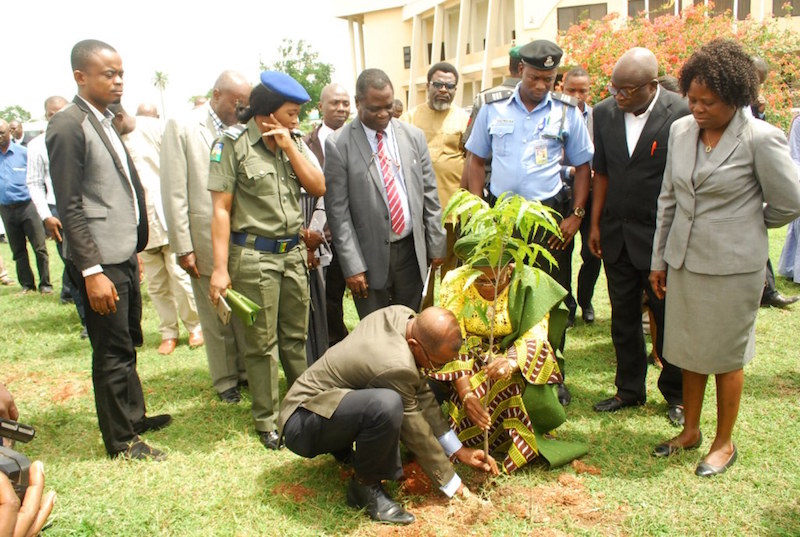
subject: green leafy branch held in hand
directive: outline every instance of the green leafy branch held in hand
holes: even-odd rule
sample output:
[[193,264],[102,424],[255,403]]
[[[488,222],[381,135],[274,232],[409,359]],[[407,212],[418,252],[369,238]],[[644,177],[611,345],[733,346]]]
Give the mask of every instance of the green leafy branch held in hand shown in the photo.
[[[489,268],[488,274],[494,284],[494,298],[490,307],[466,302],[459,316],[470,317],[475,311],[490,329],[487,365],[492,362],[494,343],[494,313],[496,309],[500,276],[515,265],[535,265],[537,258],[541,256],[552,265],[558,265],[552,255],[540,244],[529,242],[534,237],[549,232],[561,238],[561,232],[556,218],[557,212],[537,201],[530,201],[517,195],[505,193],[498,198],[494,206],[466,190],[461,189],[452,196],[443,214],[442,222],[455,221],[462,237],[470,237],[475,244],[463,259],[464,264],[473,268],[464,285],[463,292],[467,290],[477,279],[487,273],[474,267]],[[521,283],[518,278],[511,278],[511,291]],[[488,454],[488,431],[484,432],[484,450]],[[481,403],[486,410],[487,401],[483,397]],[[451,304],[442,304],[447,308]]]

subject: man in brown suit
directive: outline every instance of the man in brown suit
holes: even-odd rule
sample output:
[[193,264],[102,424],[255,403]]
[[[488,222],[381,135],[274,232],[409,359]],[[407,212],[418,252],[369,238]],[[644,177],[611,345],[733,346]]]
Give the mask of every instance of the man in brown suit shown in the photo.
[[421,369],[437,370],[456,357],[461,344],[461,332],[455,316],[449,311],[439,308],[428,308],[418,315],[409,307],[394,305],[365,316],[350,335],[315,362],[291,387],[282,404],[278,422],[279,432],[289,449],[299,455],[310,458],[329,452],[341,461],[352,464],[355,472],[347,493],[348,505],[365,509],[372,519],[384,522],[410,524],[416,519],[392,499],[382,488],[381,480],[402,478],[399,441],[415,454],[420,465],[436,485],[448,496],[470,494],[448,460],[451,456],[472,467],[498,474],[495,460],[482,451],[464,447],[447,424]]

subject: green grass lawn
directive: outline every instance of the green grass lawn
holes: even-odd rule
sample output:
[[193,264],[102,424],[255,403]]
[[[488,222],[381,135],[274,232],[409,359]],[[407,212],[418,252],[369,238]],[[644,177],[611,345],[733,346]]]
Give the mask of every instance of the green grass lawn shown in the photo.
[[[706,439],[702,449],[662,461],[648,455],[654,445],[678,432],[666,422],[666,406],[656,388],[656,370],[648,378],[649,401],[642,407],[608,415],[594,413],[591,404],[613,394],[614,362],[605,280],[601,275],[594,301],[598,321],[591,327],[579,321],[567,339],[568,381],[574,398],[559,434],[565,439],[589,443],[592,450],[578,464],[551,471],[538,466],[488,483],[471,471],[460,471],[485,502],[445,501],[440,494],[416,495],[393,484],[389,488],[419,518],[416,524],[403,528],[380,527],[344,504],[347,477],[330,456],[304,460],[288,451],[266,452],[252,431],[248,397],[241,405],[223,405],[212,390],[203,349],[189,351],[185,332],[178,350],[169,357],[158,356],[157,315],[145,296],[144,341],[138,364],[150,413],[171,412],[175,421],[168,429],[147,435],[146,440],[169,454],[166,463],[140,463],[106,459],[97,424],[90,377],[90,345],[78,337],[80,325],[73,306],[60,306],[58,296],[20,295],[18,287],[0,287],[0,376],[15,396],[23,422],[37,427],[36,440],[17,449],[45,463],[47,488],[59,493],[47,537],[95,535],[101,536],[466,535],[800,535],[800,434],[800,374],[797,332],[800,309],[759,311],[757,357],[746,370],[745,391],[735,437],[741,456],[729,473],[713,479],[700,479],[692,473],[714,435],[714,388],[709,386],[702,426]],[[777,265],[785,231],[771,233],[771,259]],[[53,284],[60,288],[61,263],[50,242]],[[800,287],[780,279],[778,288],[785,294],[800,294]],[[0,251],[13,277],[13,264],[7,244]],[[357,318],[350,302],[347,316],[352,326]]]

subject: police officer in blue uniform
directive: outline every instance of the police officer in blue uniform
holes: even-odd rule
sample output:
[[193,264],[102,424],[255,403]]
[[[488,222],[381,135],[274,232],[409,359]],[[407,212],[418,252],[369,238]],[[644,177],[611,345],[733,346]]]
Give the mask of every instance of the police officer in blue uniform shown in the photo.
[[[590,183],[590,162],[593,156],[594,147],[575,98],[552,92],[563,52],[556,44],[546,40],[537,40],[520,47],[520,82],[509,99],[488,104],[482,107],[476,118],[471,135],[466,145],[467,153],[468,190],[481,197],[485,178],[484,164],[487,156],[492,153],[490,200],[508,191],[531,200],[537,200],[560,213],[559,223],[563,238],[551,234],[534,237],[535,241],[548,249],[558,263],[557,267],[543,261],[541,268],[569,290],[570,264],[574,238],[584,217]],[[575,168],[572,209],[561,179],[562,161]],[[560,397],[564,404],[569,402],[568,392],[562,387]]]

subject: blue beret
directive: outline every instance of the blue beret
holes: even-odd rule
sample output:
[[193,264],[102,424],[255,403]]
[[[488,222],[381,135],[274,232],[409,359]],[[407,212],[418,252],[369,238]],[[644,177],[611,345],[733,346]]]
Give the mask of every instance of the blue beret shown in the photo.
[[310,97],[308,93],[302,85],[290,76],[284,73],[272,71],[263,71],[260,76],[261,82],[266,88],[292,102],[299,104],[303,104],[309,101]]

